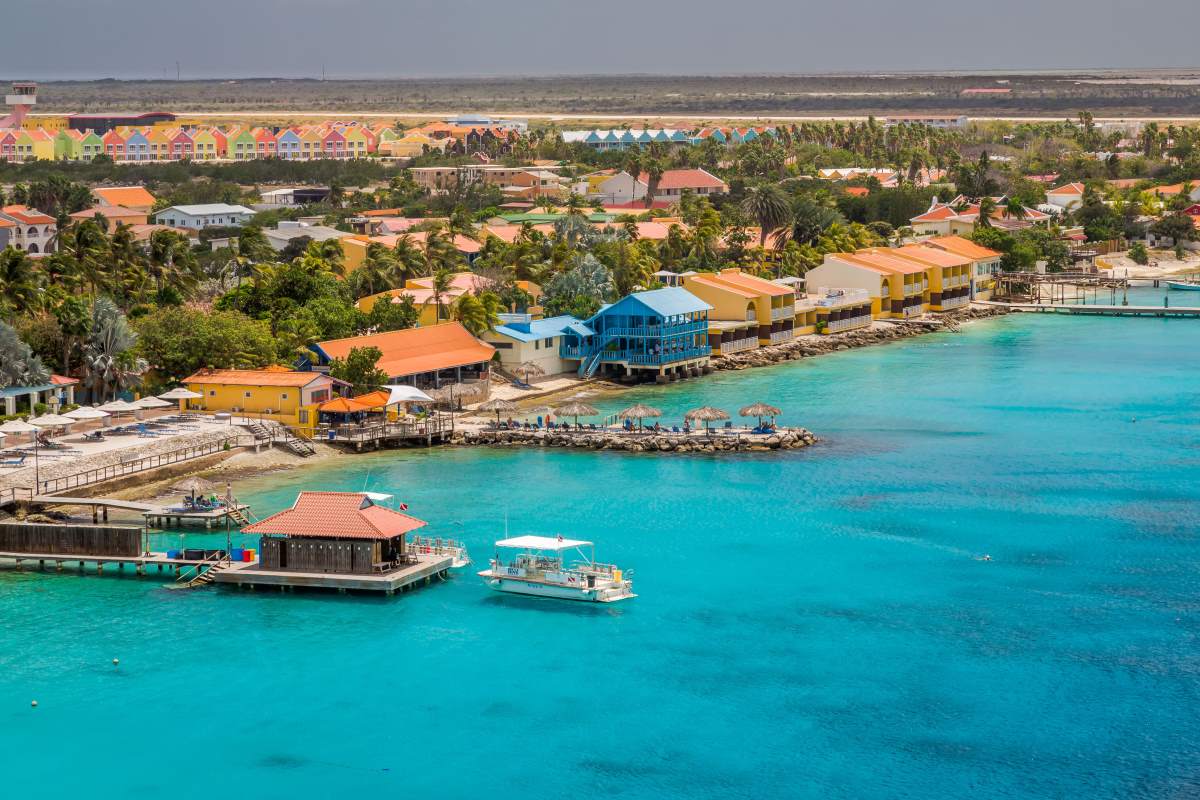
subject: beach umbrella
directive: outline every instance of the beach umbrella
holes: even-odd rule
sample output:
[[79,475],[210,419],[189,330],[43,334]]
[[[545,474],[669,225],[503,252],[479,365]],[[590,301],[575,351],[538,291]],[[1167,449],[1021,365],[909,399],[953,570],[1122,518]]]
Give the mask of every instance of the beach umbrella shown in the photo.
[[637,419],[639,428],[642,428],[642,420],[645,418],[655,418],[663,416],[661,410],[644,404],[637,404],[619,412],[618,417],[624,419]]
[[175,404],[151,395],[132,402],[139,409],[155,409],[171,407]]
[[71,411],[65,413],[64,416],[79,421],[83,421],[101,419],[108,417],[108,414],[94,407],[86,406],[82,406]]
[[29,420],[29,424],[42,428],[59,427],[72,424],[77,421],[69,417],[52,413],[48,413]]
[[545,370],[539,365],[533,362],[524,362],[511,369],[513,373],[523,378],[527,382],[530,377],[536,377],[545,375]]
[[97,407],[99,410],[115,414],[138,411],[138,407],[131,403],[118,399],[104,404]]
[[171,491],[190,494],[194,503],[197,494],[205,494],[216,490],[217,486],[211,482],[202,478],[193,476],[183,479],[171,486]]
[[708,406],[704,406],[688,411],[685,415],[685,420],[698,420],[703,421],[706,432],[709,432],[709,422],[714,421],[727,420],[731,418],[728,413],[720,409]]
[[743,417],[757,417],[759,426],[761,427],[763,417],[769,417],[773,419],[782,414],[781,409],[762,402],[758,402],[740,409],[739,414]]
[[157,396],[163,400],[172,401],[192,399],[199,399],[203,397],[202,394],[192,391],[184,387],[178,387]]
[[511,401],[497,398],[485,402],[479,405],[477,410],[490,412],[495,411],[497,426],[499,425],[501,413],[513,413],[517,411],[517,405]]
[[0,425],[0,433],[9,434],[17,434],[36,433],[40,431],[38,427],[22,420],[10,420]]
[[596,416],[600,412],[594,407],[581,401],[573,401],[560,406],[555,409],[556,414],[563,416],[569,416],[574,418],[575,425],[578,426],[578,419],[582,416]]
[[467,393],[468,387],[460,383],[454,383],[435,389],[429,390],[428,394],[437,402],[444,403],[452,410],[456,401],[461,404],[461,398]]

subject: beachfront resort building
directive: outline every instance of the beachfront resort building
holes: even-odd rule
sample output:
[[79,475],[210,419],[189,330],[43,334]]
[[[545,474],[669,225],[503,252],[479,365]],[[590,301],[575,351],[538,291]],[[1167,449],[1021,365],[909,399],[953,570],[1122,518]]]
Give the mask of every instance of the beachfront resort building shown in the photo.
[[995,275],[999,271],[1002,253],[979,245],[968,239],[957,236],[943,236],[926,240],[921,243],[971,260],[969,290],[969,299],[985,301],[991,299],[995,284]]
[[321,373],[294,370],[277,366],[256,370],[227,369],[221,370],[201,370],[183,380],[184,386],[203,397],[187,401],[187,409],[222,412],[272,419],[310,435],[318,420],[317,407],[344,389],[348,385]]
[[457,321],[432,325],[320,342],[309,345],[312,355],[303,366],[317,371],[327,371],[333,359],[345,359],[353,349],[375,347],[382,353],[376,367],[386,373],[388,384],[404,384],[423,388],[439,388],[448,383],[463,384],[465,393],[487,395],[491,360],[496,350],[493,345],[478,340]]
[[794,289],[744,272],[737,268],[728,268],[715,273],[695,273],[681,277],[683,288],[711,306],[709,314],[708,344],[718,353],[727,354],[759,346],[781,344],[793,339],[796,314]]
[[826,255],[822,264],[806,273],[806,285],[822,296],[831,288],[865,290],[871,299],[873,318],[905,318],[921,314],[928,310],[929,266],[902,257],[885,248],[871,248],[850,253],[834,253]]
[[260,570],[311,573],[333,573],[351,575],[369,575],[403,568],[407,563],[405,536],[427,524],[422,520],[377,504],[365,493],[353,492],[305,491],[300,493],[292,507],[244,528],[243,533],[261,536],[258,553]]
[[57,225],[54,218],[40,211],[21,204],[14,204],[0,207],[0,223],[10,223],[4,226],[7,232],[6,245],[30,254],[43,254],[53,252],[57,233]]
[[[980,213],[980,204],[971,202],[961,195],[944,204],[935,197],[928,210],[910,219],[915,237],[954,235],[970,236],[978,224]],[[1043,211],[1022,206],[1022,213],[1016,217],[1008,211],[1009,200],[1005,197],[993,198],[995,207],[989,216],[993,227],[1005,230],[1018,230],[1049,222],[1053,216]]]
[[[701,196],[728,193],[728,185],[718,177],[701,168],[665,170],[654,188],[652,200],[675,202],[686,192]],[[621,171],[598,183],[594,194],[587,199],[598,200],[605,204],[620,205],[643,200],[650,194],[651,179],[648,173],[642,172],[636,177],[625,171]]]
[[561,338],[560,352],[564,360],[576,363],[579,376],[590,377],[598,373],[620,380],[630,382],[651,378],[661,383],[699,374],[709,369],[711,349],[708,343],[708,315],[713,307],[681,287],[671,287],[633,293],[602,309],[583,323],[588,332],[567,330]]
[[927,272],[929,287],[927,299],[929,309],[933,311],[947,311],[967,305],[970,301],[970,283],[972,267],[971,259],[942,249],[920,244],[909,244],[896,249],[895,253],[905,258],[927,267]]
[[564,315],[548,318],[537,318],[531,313],[507,313],[500,315],[500,323],[484,334],[483,340],[496,349],[501,368],[514,375],[513,369],[523,364],[537,365],[545,376],[559,375],[575,368],[574,364],[563,359],[560,352],[560,344],[563,336],[569,333],[584,337],[592,335],[593,331],[573,316]]

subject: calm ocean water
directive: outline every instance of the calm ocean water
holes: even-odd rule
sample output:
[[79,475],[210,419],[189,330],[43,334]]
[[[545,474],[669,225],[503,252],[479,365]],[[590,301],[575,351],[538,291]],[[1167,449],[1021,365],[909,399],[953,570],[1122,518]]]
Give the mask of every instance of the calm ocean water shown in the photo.
[[283,508],[301,488],[393,490],[441,534],[465,537],[479,564],[509,518],[510,531],[596,538],[600,557],[633,569],[639,599],[607,608],[489,594],[470,571],[442,584],[396,598],[210,590],[171,593],[155,580],[0,572],[0,760],[5,796],[140,798],[420,796],[522,798],[585,793],[626,798],[1178,798],[1200,795],[1200,607],[1200,484],[1200,327],[1188,321],[1039,318],[1024,315],[883,347],[642,391],[637,396],[675,415],[702,403],[729,409],[766,399],[825,438],[818,447],[790,454],[717,458],[478,450],[391,453],[245,482],[236,488],[263,514]]

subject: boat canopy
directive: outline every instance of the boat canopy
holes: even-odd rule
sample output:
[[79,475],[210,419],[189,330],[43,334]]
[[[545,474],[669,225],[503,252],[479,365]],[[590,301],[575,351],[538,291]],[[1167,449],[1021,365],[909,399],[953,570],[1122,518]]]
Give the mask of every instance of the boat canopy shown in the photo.
[[526,535],[497,541],[494,546],[502,548],[559,551],[592,545],[593,543],[589,541],[565,539],[561,538]]
[[390,502],[394,498],[393,494],[374,492],[365,492],[361,493],[365,495],[375,504]]

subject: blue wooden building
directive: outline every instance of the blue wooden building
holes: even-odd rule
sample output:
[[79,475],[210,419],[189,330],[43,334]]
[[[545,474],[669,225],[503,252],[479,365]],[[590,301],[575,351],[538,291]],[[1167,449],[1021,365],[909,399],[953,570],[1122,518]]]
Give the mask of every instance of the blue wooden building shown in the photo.
[[711,306],[681,287],[670,287],[631,294],[603,308],[585,322],[592,335],[566,330],[560,340],[561,359],[577,362],[579,376],[588,377],[598,374],[618,380],[633,381],[653,379],[661,383],[710,371],[711,348],[707,344],[708,313]]

